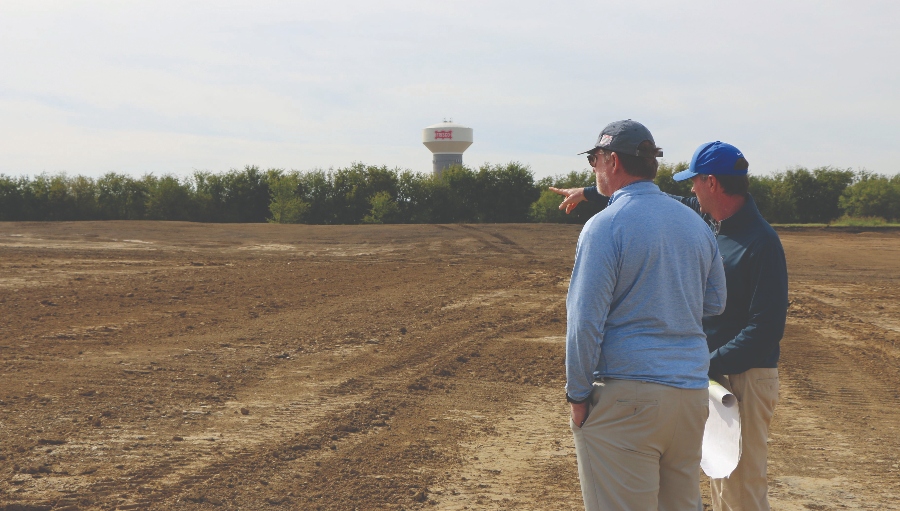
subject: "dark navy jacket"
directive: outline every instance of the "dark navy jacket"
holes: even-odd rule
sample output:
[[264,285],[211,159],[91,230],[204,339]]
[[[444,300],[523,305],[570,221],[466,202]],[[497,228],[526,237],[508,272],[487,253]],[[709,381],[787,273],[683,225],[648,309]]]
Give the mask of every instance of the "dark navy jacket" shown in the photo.
[[[724,262],[727,287],[727,300],[724,314],[703,318],[703,325],[710,351],[710,374],[738,374],[752,368],[777,368],[788,307],[788,280],[784,251],[777,233],[762,217],[749,193],[745,204],[736,214],[720,223],[717,239]],[[700,214],[699,203],[695,197],[671,196]],[[585,188],[585,197],[591,201],[604,200],[594,187]],[[706,215],[702,215],[712,227],[712,219]]]

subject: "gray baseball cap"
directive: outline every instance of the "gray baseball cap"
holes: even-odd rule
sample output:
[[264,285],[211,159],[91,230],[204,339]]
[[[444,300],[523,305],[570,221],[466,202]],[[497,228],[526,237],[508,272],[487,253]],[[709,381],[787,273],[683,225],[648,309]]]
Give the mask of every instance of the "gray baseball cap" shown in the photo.
[[[580,154],[587,154],[599,149],[635,156],[650,157],[663,157],[663,150],[657,147],[649,130],[644,125],[630,119],[610,123],[601,132],[594,147]],[[654,147],[653,151],[640,151],[638,146],[645,141],[649,141]]]

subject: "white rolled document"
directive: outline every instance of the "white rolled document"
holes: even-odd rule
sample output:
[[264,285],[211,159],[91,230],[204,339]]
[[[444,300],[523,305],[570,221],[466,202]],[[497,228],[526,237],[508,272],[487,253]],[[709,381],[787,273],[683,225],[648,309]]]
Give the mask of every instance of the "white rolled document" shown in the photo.
[[724,478],[731,474],[737,465],[741,454],[741,429],[739,408],[736,397],[718,382],[710,379],[709,390],[709,417],[706,423],[703,440],[702,449],[701,467],[705,474],[712,478]]

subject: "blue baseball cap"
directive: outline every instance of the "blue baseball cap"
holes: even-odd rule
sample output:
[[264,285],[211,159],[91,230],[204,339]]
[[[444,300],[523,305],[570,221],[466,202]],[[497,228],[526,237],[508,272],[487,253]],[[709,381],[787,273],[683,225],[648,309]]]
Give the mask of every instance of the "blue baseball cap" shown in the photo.
[[[720,141],[716,141],[703,144],[694,152],[689,168],[674,175],[674,181],[683,181],[699,175],[746,175],[748,171],[746,161],[741,151],[734,146]],[[741,165],[737,165],[742,159],[744,163]]]

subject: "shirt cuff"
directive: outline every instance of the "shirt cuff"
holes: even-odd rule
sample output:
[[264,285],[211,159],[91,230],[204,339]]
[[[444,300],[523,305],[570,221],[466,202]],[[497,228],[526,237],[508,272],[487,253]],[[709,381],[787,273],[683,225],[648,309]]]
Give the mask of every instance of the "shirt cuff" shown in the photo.
[[590,397],[590,396],[580,400],[576,400],[572,398],[567,394],[566,393],[566,398],[567,402],[575,404],[581,404],[586,402]]
[[583,193],[586,200],[590,202],[602,202],[603,196],[599,192],[596,186],[588,186],[583,189]]

